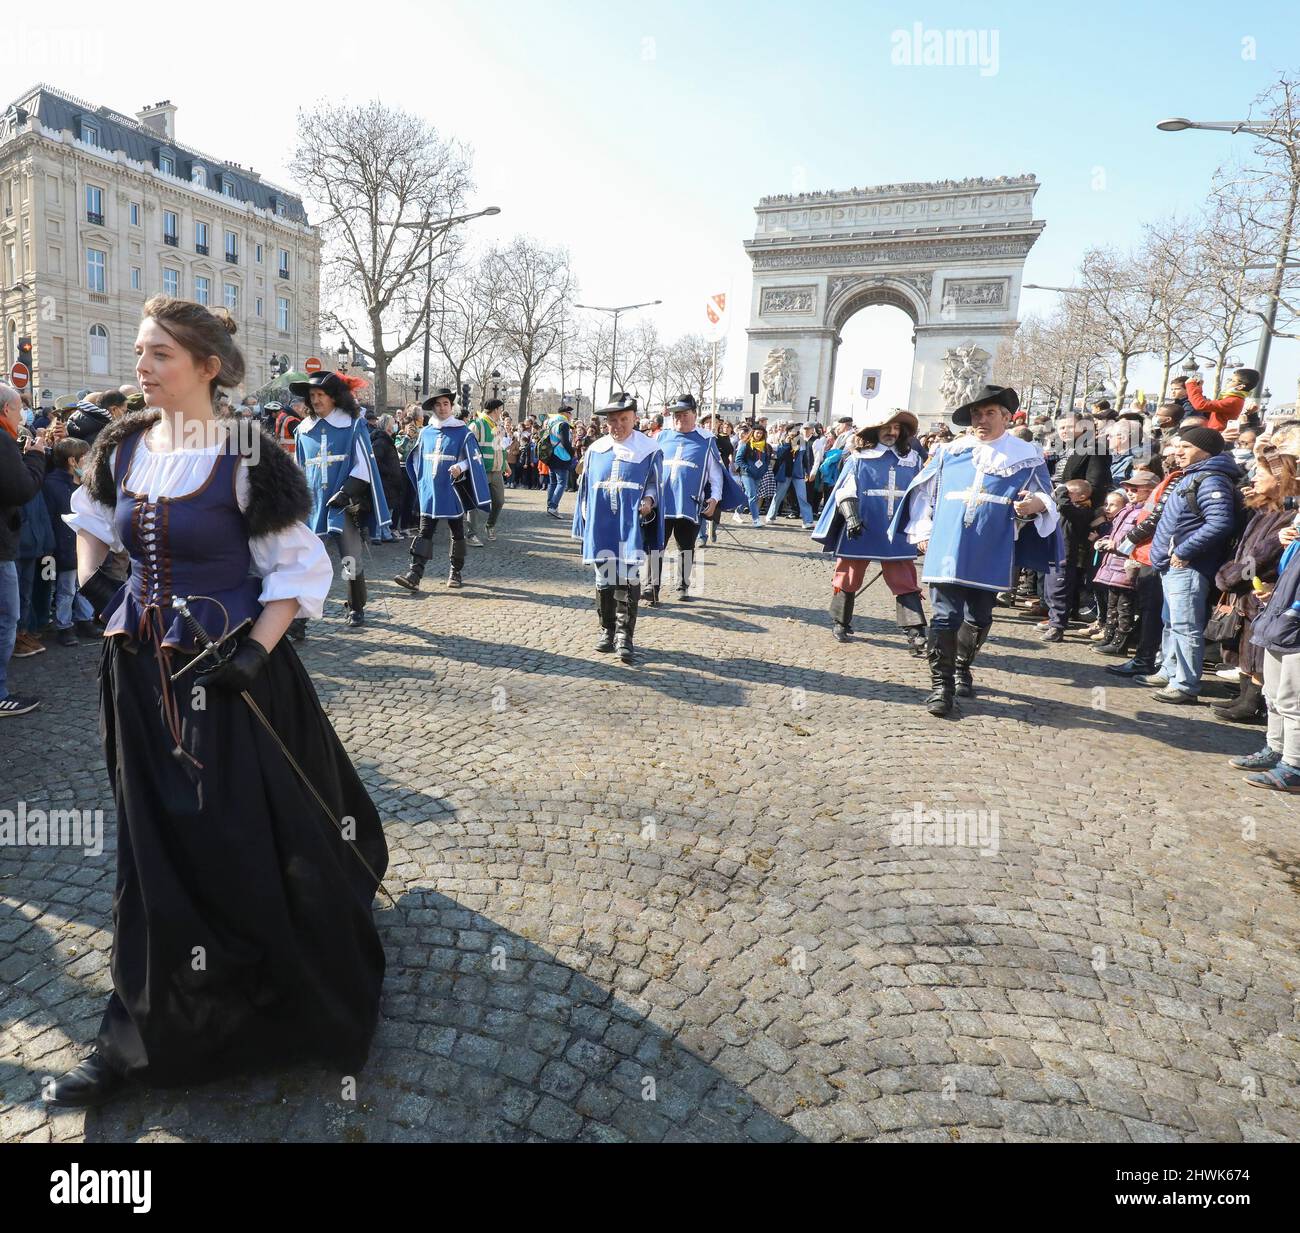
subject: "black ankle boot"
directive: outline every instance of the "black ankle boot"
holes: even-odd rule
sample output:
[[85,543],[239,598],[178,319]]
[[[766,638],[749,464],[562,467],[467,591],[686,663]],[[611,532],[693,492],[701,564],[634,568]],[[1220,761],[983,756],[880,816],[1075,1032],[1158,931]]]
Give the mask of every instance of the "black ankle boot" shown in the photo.
[[1248,677],[1242,677],[1240,694],[1234,702],[1224,705],[1216,705],[1212,708],[1218,717],[1229,722],[1248,724],[1258,724],[1267,720],[1267,714],[1261,686]]
[[932,691],[927,701],[927,708],[930,714],[940,718],[946,716],[953,710],[955,690],[955,668],[958,632],[948,628],[936,628],[931,626],[928,632],[927,651],[931,676]]
[[51,1094],[47,1099],[47,1104],[63,1107],[89,1107],[102,1104],[119,1094],[127,1086],[124,1077],[109,1064],[96,1049],[76,1067],[56,1080]]

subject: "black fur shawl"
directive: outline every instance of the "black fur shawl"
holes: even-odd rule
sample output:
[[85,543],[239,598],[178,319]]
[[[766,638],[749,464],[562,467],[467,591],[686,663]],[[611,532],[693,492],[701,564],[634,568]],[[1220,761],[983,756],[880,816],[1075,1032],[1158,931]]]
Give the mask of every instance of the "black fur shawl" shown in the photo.
[[[250,536],[254,538],[283,530],[306,519],[312,505],[303,473],[273,437],[258,427],[256,440],[247,432],[243,452],[248,459],[249,505],[244,514]],[[129,435],[150,429],[162,416],[156,409],[127,413],[106,427],[97,435],[89,460],[87,489],[95,500],[111,508],[116,505],[117,491],[109,461],[110,455]],[[256,443],[257,462],[253,462],[250,447]]]

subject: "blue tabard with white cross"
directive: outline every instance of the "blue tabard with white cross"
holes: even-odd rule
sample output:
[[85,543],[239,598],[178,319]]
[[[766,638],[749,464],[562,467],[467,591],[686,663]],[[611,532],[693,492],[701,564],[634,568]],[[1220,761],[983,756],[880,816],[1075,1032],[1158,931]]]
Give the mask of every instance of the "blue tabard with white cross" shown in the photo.
[[1059,529],[1044,538],[1030,522],[1018,527],[1013,506],[1022,491],[1029,490],[1052,502],[1051,477],[1041,459],[1030,459],[995,472],[978,469],[972,447],[960,447],[944,446],[915,479],[896,511],[891,531],[900,532],[907,526],[911,501],[920,495],[932,477],[937,478],[932,524],[922,577],[925,584],[955,584],[995,591],[1010,590],[1019,568],[1048,572],[1064,557]]
[[[491,507],[490,490],[477,441],[467,425],[459,422],[444,427],[434,423],[425,427],[407,458],[406,469],[417,494],[420,514],[431,517],[456,519],[465,516],[467,499],[476,508],[486,511]],[[469,463],[469,470],[458,479],[451,475],[450,468],[461,462]]]
[[[811,539],[824,545],[822,550],[843,559],[880,561],[916,559],[917,551],[902,532],[891,529],[895,514],[908,488],[921,469],[921,456],[912,449],[902,459],[892,448],[885,448],[878,457],[851,455],[845,460],[834,488],[822,510]],[[856,536],[849,536],[837,506],[844,494],[853,490],[851,484],[856,485],[859,515],[864,529]]]
[[342,509],[328,507],[326,502],[338,492],[354,468],[358,443],[369,468],[370,508],[366,529],[371,538],[378,538],[382,530],[391,520],[364,417],[359,416],[347,426],[337,426],[319,418],[309,429],[299,428],[296,434],[295,454],[299,465],[304,471],[312,503],[311,511],[306,520],[308,526],[318,535],[343,532],[345,514]]
[[[743,490],[722,464],[715,437],[695,429],[686,434],[673,430],[662,431],[655,440],[663,455],[661,466],[663,482],[662,501],[664,518],[683,518],[698,523],[701,509],[709,499],[717,499],[721,510],[726,511],[749,506]],[[710,455],[723,475],[723,493],[707,491]]]
[[661,502],[656,504],[653,521],[642,524],[639,508],[641,500],[661,478],[662,455],[656,448],[638,463],[617,458],[613,450],[588,450],[584,456],[584,468],[578,491],[572,528],[573,537],[582,541],[582,558],[585,564],[615,561],[628,565],[643,563],[651,552],[662,552],[664,545],[664,511]]

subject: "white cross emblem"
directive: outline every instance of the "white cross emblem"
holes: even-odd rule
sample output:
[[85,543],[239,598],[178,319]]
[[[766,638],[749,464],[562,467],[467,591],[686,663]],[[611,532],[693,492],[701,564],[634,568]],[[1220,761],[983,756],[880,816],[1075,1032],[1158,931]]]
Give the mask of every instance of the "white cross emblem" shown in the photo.
[[457,459],[457,454],[446,453],[442,452],[442,446],[439,441],[437,450],[431,453],[426,451],[423,455],[423,459],[426,464],[433,463],[431,477],[436,477],[441,461],[453,461]]
[[971,490],[960,492],[951,492],[946,495],[948,500],[963,500],[967,504],[963,520],[964,526],[969,526],[973,523],[979,504],[991,504],[1011,505],[1013,498],[983,491],[985,472],[983,467],[977,467]]
[[633,489],[639,491],[643,485],[638,483],[621,479],[620,462],[616,457],[612,462],[611,474],[608,480],[598,482],[594,485],[597,490],[604,489],[609,491],[611,511],[617,514],[619,510],[619,489]]
[[684,457],[684,445],[679,445],[677,453],[674,457],[663,462],[662,466],[674,476],[677,470],[683,467],[698,469],[698,464],[689,460]]
[[333,462],[347,460],[348,454],[330,455],[327,439],[322,438],[319,452],[304,463],[304,470],[308,470],[313,467],[319,467],[319,481],[322,488],[327,484],[329,468]]
[[888,487],[881,489],[868,490],[866,496],[883,496],[887,498],[887,516],[891,518],[895,511],[896,499],[906,493],[907,489],[896,487],[896,468],[891,466],[888,476]]

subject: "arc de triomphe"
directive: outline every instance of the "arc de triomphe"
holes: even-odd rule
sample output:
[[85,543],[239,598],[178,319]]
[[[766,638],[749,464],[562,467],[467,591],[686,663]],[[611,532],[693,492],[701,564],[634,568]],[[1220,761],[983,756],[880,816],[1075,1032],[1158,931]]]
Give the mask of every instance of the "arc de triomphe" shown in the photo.
[[840,331],[852,315],[864,307],[886,303],[903,309],[915,324],[915,348],[909,409],[924,419],[938,419],[992,375],[999,347],[1015,332],[1023,262],[1045,224],[1033,218],[1032,207],[1039,184],[1033,176],[892,185],[764,198],[757,207],[757,233],[746,245],[754,270],[747,371],[761,373],[758,413],[776,421],[806,420],[810,395],[820,398],[820,421],[828,422]]

